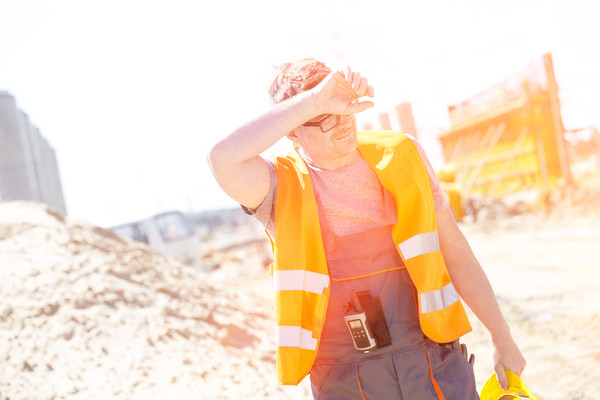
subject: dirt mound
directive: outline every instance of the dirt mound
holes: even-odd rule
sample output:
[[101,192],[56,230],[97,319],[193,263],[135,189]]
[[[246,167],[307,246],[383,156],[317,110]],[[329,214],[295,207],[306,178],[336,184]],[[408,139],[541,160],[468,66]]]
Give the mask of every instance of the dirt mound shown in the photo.
[[263,299],[255,299],[232,288],[218,288],[208,282],[207,275],[157,253],[148,247],[82,221],[71,221],[45,205],[27,202],[2,202],[0,206],[0,340],[2,371],[0,378],[0,399],[121,399],[176,398],[180,399],[257,398],[280,397],[281,391],[275,384],[272,318]]

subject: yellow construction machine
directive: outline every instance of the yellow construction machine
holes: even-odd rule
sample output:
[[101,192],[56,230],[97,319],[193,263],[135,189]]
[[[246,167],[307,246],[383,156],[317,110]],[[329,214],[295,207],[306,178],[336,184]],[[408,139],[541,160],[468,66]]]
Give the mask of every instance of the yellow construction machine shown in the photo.
[[440,171],[440,180],[445,188],[456,216],[460,220],[467,209],[473,206],[473,199],[497,199],[520,193],[535,193],[536,201],[543,203],[551,191],[571,181],[571,175],[552,59],[551,54],[547,54],[531,62],[527,68],[492,87],[458,104],[448,106],[451,128],[439,136],[446,164]]

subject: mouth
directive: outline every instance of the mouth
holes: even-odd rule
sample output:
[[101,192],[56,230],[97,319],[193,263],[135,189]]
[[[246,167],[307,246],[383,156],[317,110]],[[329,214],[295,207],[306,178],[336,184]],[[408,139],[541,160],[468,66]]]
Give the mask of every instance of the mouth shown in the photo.
[[340,141],[348,139],[354,135],[355,133],[353,129],[351,128],[348,129],[348,130],[340,135],[337,136],[333,139],[336,141]]

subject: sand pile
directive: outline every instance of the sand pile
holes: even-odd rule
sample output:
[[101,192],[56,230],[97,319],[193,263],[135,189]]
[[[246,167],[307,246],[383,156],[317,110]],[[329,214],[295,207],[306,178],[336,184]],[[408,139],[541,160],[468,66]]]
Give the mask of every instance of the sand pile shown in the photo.
[[80,221],[71,221],[44,205],[26,202],[0,202],[0,399],[157,399],[279,398],[283,392],[275,384],[272,318],[264,298],[253,298],[232,288],[217,288],[208,282],[208,276],[154,252],[144,245],[117,236],[111,232]]

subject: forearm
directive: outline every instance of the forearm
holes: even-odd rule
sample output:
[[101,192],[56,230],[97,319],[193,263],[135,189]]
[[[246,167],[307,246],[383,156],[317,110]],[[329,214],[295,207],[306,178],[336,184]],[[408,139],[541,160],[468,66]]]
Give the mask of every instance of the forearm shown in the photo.
[[241,164],[259,155],[273,145],[283,137],[308,120],[318,115],[319,111],[309,92],[305,92],[283,102],[277,104],[264,114],[241,126],[216,144],[209,155],[209,160],[213,169],[218,168],[222,164],[229,166],[233,164]]
[[501,311],[490,283],[486,275],[467,244],[462,250],[461,260],[453,260],[445,257],[453,283],[461,297],[479,320],[481,321],[488,331],[493,341],[499,343],[507,341],[512,339],[509,327]]
[[215,145],[211,150],[208,156],[209,165],[217,181],[221,187],[228,195],[239,203],[250,208],[256,208],[264,200],[269,188],[269,174],[266,162],[259,155],[286,135],[308,120],[316,116],[318,112],[311,95],[307,92],[276,105],[264,114],[238,128]]
[[453,283],[461,297],[490,333],[492,340],[499,342],[511,340],[510,330],[502,314],[489,280],[475,256],[466,239],[456,224],[450,211],[448,209],[438,215],[438,221],[442,221],[444,229],[440,229],[440,241],[441,249]]
[[485,273],[481,267],[467,241],[457,225],[450,209],[437,213],[438,229],[441,249],[451,278],[460,296],[489,331],[492,342],[492,360],[498,380],[503,388],[508,388],[508,383],[505,370],[508,369],[520,375],[527,363],[513,339],[509,328],[502,314],[494,293]]

